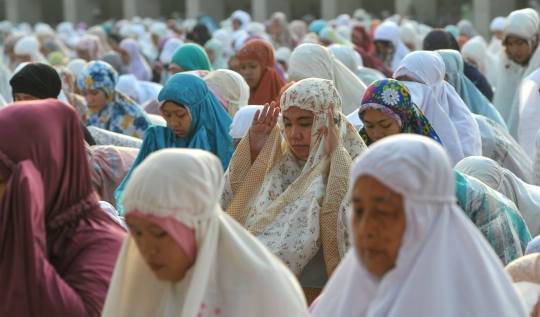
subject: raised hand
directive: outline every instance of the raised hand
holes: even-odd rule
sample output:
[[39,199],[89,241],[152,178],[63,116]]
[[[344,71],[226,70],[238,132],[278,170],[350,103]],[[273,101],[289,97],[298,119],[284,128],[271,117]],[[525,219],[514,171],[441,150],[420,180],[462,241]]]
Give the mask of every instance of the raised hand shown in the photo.
[[268,140],[269,136],[277,122],[279,116],[280,110],[276,105],[275,102],[269,104],[267,103],[261,111],[257,110],[254,116],[250,130],[249,140],[250,140],[251,161],[254,162],[260,152]]
[[327,121],[327,125],[323,127],[323,131],[325,138],[325,144],[324,144],[326,152],[330,155],[332,155],[335,149],[339,146],[341,142],[340,133],[339,129],[337,125],[334,121],[334,102],[332,101],[328,110]]

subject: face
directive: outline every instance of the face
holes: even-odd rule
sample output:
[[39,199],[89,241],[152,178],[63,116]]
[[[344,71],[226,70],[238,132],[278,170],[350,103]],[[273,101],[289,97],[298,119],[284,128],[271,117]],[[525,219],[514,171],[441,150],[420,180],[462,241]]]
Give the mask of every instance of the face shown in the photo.
[[248,85],[251,89],[257,89],[261,79],[262,75],[262,68],[259,62],[255,60],[251,60],[243,60],[239,62],[239,71],[246,81]]
[[24,101],[39,100],[39,98],[33,96],[28,94],[22,93],[15,93],[14,95],[14,99],[16,102],[19,101]]
[[356,32],[352,32],[351,36],[352,42],[356,45],[358,45],[363,39],[361,35]]
[[213,50],[209,48],[205,48],[205,50],[208,56],[211,63],[213,63],[215,59],[215,54],[214,50]]
[[88,51],[84,50],[81,50],[77,49],[76,51],[77,57],[86,61],[90,61],[91,59],[89,54]]
[[175,240],[164,230],[160,227],[152,222],[146,220],[135,216],[128,216],[126,221],[130,229],[130,233],[136,244],[141,255],[155,275],[158,280],[165,281],[177,282],[181,280],[191,265],[188,258],[185,253]]
[[524,64],[528,63],[529,59],[530,59],[531,55],[527,41],[518,38],[513,36],[509,36],[506,40],[506,48],[509,53],[511,57],[515,62],[520,64]]
[[9,179],[5,177],[1,172],[0,174],[0,199],[1,199],[6,189],[7,185]]
[[365,266],[369,272],[377,276],[381,277],[393,268],[396,262],[406,224],[402,196],[394,192],[371,176],[362,176],[355,183],[352,194],[353,206],[353,220],[352,229],[355,241],[356,249]]
[[367,134],[372,142],[375,142],[388,136],[394,135],[400,133],[400,129],[398,123],[394,119],[378,110],[371,109],[363,112],[363,120],[365,129]]
[[231,57],[228,62],[228,66],[229,70],[239,73],[239,67],[238,58],[232,57]]
[[162,115],[166,121],[168,125],[175,133],[179,138],[184,138],[188,136],[191,124],[191,118],[186,108],[178,105],[170,101],[166,101],[163,105],[162,110],[163,114]]
[[124,50],[123,50],[119,48],[118,50],[121,56],[123,64],[125,65],[129,65],[130,59],[129,53]]
[[285,128],[285,136],[295,156],[301,159],[306,159],[309,157],[310,149],[312,128],[314,119],[314,115],[311,111],[302,109],[296,106],[292,106],[283,112],[283,121]]
[[155,46],[157,47],[159,43],[159,38],[156,34],[152,34],[152,40]]
[[101,110],[106,106],[107,102],[107,98],[103,90],[99,89],[94,90],[86,89],[82,89],[82,94],[85,98],[89,108],[94,112],[97,112]]
[[184,71],[181,67],[174,65],[170,65],[169,68],[169,70],[172,76],[173,75],[179,73],[184,72]]
[[504,32],[502,31],[494,31],[493,34],[497,39],[502,40],[504,39]]
[[28,55],[16,55],[16,58],[20,63],[31,62],[31,57]]
[[232,26],[234,31],[236,31],[240,29],[241,25],[241,24],[240,20],[236,19],[233,19]]
[[378,41],[374,42],[374,44],[375,46],[377,51],[382,54],[386,54],[391,47],[392,49],[392,44],[390,43]]

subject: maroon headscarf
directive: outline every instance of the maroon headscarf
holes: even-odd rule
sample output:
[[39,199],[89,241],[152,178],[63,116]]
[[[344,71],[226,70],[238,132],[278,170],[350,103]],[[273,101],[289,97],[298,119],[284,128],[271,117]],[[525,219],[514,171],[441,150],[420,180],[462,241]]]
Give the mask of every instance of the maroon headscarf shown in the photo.
[[371,39],[366,31],[364,26],[362,25],[357,25],[353,28],[352,33],[356,36],[356,40],[354,37],[353,43],[357,46],[361,47],[362,48],[368,53],[372,53],[374,49],[373,43],[372,43]]
[[99,316],[105,299],[109,282],[125,233],[100,207],[91,187],[90,175],[82,133],[76,112],[68,105],[56,99],[48,99],[36,101],[14,103],[0,109],[0,172],[9,178],[7,190],[0,200],[0,284],[3,290],[0,299],[0,316]]

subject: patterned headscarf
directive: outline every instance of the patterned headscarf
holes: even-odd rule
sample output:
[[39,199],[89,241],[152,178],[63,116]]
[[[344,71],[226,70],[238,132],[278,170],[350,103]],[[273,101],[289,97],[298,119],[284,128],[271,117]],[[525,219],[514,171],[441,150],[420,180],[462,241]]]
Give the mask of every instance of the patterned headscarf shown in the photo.
[[[360,119],[363,121],[363,112],[367,110],[376,109],[389,116],[400,126],[400,133],[420,134],[431,138],[442,144],[439,137],[431,124],[418,107],[412,102],[408,88],[402,83],[396,80],[390,79],[382,79],[372,83],[367,89],[362,100],[362,104],[359,110]],[[364,142],[368,145],[374,142],[369,138],[364,126],[359,132]]]

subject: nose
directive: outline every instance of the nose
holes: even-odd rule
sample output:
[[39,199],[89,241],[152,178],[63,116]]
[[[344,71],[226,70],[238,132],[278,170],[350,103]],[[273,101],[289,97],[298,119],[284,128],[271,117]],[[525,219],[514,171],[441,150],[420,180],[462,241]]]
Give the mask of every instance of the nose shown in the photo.
[[359,220],[360,222],[359,226],[360,234],[363,236],[367,238],[373,238],[377,236],[379,232],[379,225],[378,221],[368,212],[366,210]]
[[299,129],[295,128],[293,124],[293,127],[291,127],[291,137],[298,140],[302,139],[302,134],[301,134]]
[[142,237],[139,243],[139,246],[141,254],[146,258],[149,256],[155,256],[158,252],[158,250],[156,246],[147,239],[143,238]]
[[373,139],[378,140],[384,137],[385,136],[383,131],[381,129],[375,128],[374,128],[372,133],[372,137]]

